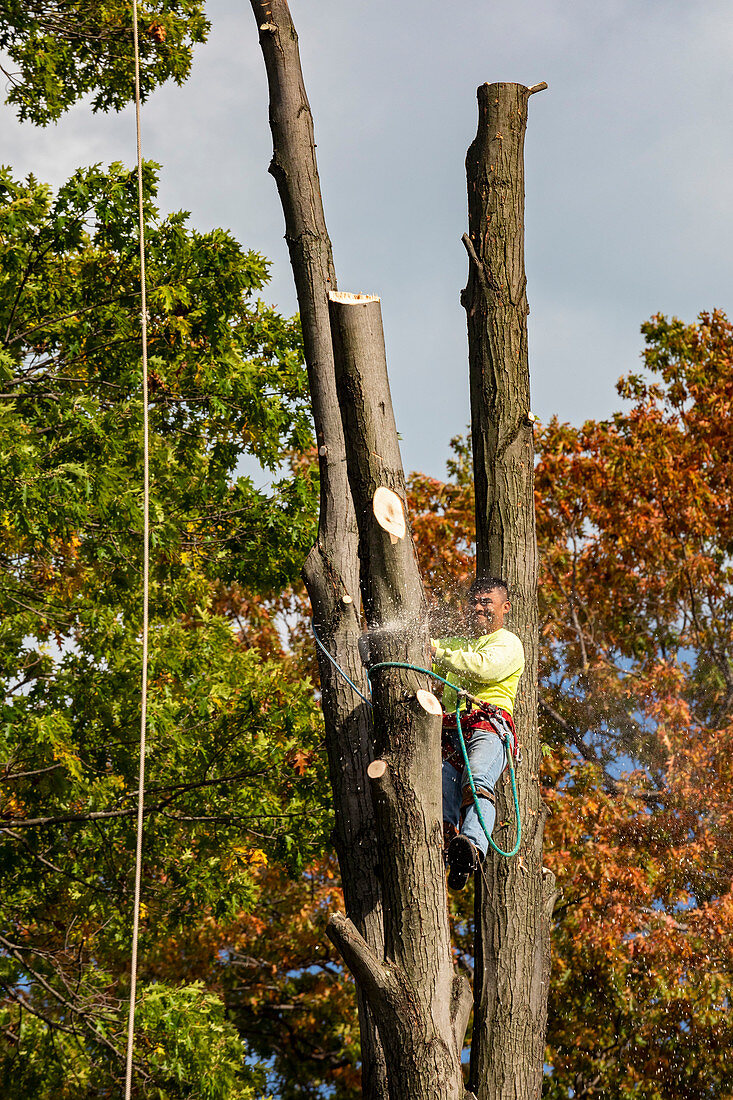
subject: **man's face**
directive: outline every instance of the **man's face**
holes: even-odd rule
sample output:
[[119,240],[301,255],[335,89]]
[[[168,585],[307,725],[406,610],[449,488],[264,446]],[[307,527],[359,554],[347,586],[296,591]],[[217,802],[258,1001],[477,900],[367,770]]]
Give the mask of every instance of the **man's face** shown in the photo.
[[494,588],[489,590],[479,590],[472,593],[468,596],[467,617],[467,624],[472,634],[476,636],[492,633],[502,627],[505,617],[510,609],[510,604],[502,588]]

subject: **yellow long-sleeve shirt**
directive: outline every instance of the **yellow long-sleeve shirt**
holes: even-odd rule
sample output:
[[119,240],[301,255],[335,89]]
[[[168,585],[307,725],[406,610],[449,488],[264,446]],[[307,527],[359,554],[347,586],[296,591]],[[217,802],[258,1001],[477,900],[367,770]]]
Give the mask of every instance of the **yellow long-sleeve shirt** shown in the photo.
[[[512,714],[519,680],[523,671],[525,662],[523,647],[519,637],[510,631],[502,628],[492,633],[473,639],[462,637],[433,640],[436,650],[433,666],[434,671],[443,676],[452,684],[467,691],[481,700],[502,708]],[[443,702],[444,711],[449,712],[455,709],[456,693],[449,688],[445,688]]]

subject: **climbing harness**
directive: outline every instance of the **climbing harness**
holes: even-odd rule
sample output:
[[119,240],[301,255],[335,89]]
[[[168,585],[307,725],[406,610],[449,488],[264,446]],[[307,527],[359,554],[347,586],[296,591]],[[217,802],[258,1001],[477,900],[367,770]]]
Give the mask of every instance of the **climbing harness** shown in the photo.
[[500,855],[510,859],[518,853],[521,842],[521,818],[519,806],[515,771],[512,759],[512,752],[509,746],[510,732],[508,728],[503,737],[509,772],[517,824],[517,835],[514,847],[509,851],[505,851],[495,844],[483,818],[468,758],[467,750],[461,728],[459,712],[459,702],[457,702],[456,711],[456,717],[457,731],[462,754],[468,777],[475,808],[481,827],[492,849]]
[[480,808],[478,796],[470,766],[460,718],[460,707],[461,697],[468,697],[468,693],[458,688],[448,680],[425,668],[401,662],[380,662],[370,666],[367,670],[367,675],[370,679],[373,671],[384,668],[400,668],[425,674],[450,687],[456,692],[456,730],[479,823],[492,849],[498,854],[506,858],[512,858],[519,850],[521,842],[521,821],[515,773],[510,745],[510,731],[507,729],[503,736],[499,735],[504,743],[506,758],[509,769],[517,826],[517,837],[514,847],[509,851],[504,851],[493,840],[487,827]]
[[[506,858],[511,858],[518,853],[521,842],[522,830],[515,771],[513,761],[513,751],[510,747],[511,731],[508,724],[504,723],[505,728],[503,734],[497,734],[503,740],[510,779],[517,826],[517,835],[515,844],[510,851],[505,851],[494,842],[482,814],[469,760],[460,717],[460,705],[462,697],[473,702],[473,697],[443,677],[428,669],[403,662],[378,662],[367,667],[367,677],[371,688],[371,674],[379,669],[398,668],[425,674],[451,688],[456,692],[456,729],[463,759],[468,776],[471,793],[479,822],[491,848],[498,854]],[[319,647],[331,663],[362,700],[372,709],[373,704],[356,686],[332,656],[319,637],[314,624],[311,623],[315,639]],[[475,700],[480,706],[482,701]]]

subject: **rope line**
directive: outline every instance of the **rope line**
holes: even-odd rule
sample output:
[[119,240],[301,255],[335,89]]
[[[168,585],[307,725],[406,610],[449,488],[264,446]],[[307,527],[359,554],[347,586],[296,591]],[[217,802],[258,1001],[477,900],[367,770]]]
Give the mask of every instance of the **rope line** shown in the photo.
[[[479,823],[492,849],[498,854],[506,858],[511,858],[517,854],[521,844],[522,830],[515,771],[509,742],[511,733],[508,726],[502,738],[509,770],[517,827],[517,835],[514,847],[509,851],[505,851],[496,845],[482,815],[470,765],[460,720],[460,699],[468,694],[431,670],[403,662],[379,662],[367,667],[367,678],[371,688],[371,674],[376,670],[390,668],[398,668],[425,674],[451,688],[456,692],[456,726],[461,750]],[[357,694],[373,710],[373,704],[355,685],[327,649],[320,638],[313,622],[310,622],[316,643],[331,663]]]
[[460,746],[479,823],[492,849],[498,854],[506,858],[511,858],[518,853],[521,843],[521,819],[515,773],[509,742],[511,732],[508,727],[503,737],[505,752],[510,775],[511,785],[517,824],[517,837],[514,847],[509,851],[504,851],[493,840],[482,814],[464,739],[460,718],[460,696],[466,694],[445,678],[428,669],[401,662],[379,662],[371,666],[366,672],[369,678],[372,671],[382,668],[400,668],[423,673],[448,686],[456,692],[456,725]]
[[144,807],[148,662],[149,602],[149,450],[147,324],[144,208],[140,108],[140,71],[137,0],[132,0],[135,71],[135,99],[140,255],[143,434],[144,467],[143,472],[143,617],[142,640],[141,701],[137,822],[129,1010],[126,1061],[125,1100],[131,1100],[137,972]]
[[312,629],[316,643],[321,650],[331,663],[359,697],[371,707],[371,702],[369,698],[361,692],[337,662],[325,646],[319,636],[313,623],[311,623]]

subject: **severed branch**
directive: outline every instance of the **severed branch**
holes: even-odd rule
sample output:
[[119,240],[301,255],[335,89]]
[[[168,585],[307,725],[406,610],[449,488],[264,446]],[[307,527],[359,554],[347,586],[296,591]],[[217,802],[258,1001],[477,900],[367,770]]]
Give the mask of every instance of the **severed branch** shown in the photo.
[[461,239],[470,259],[473,264],[480,282],[485,294],[489,294],[492,288],[490,279],[487,275],[484,265],[477,254],[472,241],[468,233],[464,233]]
[[473,994],[471,982],[473,975],[473,970],[464,964],[465,974],[456,974],[454,979],[451,1000],[451,1015],[452,1019],[455,1045],[457,1055],[460,1059],[473,1005]]

